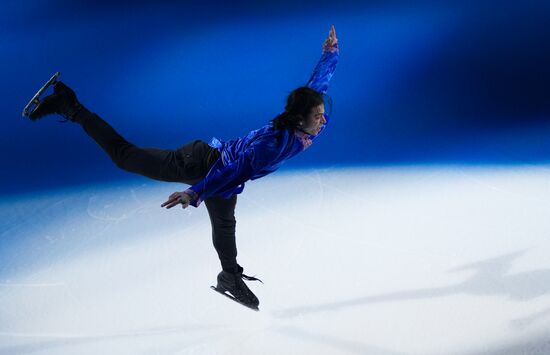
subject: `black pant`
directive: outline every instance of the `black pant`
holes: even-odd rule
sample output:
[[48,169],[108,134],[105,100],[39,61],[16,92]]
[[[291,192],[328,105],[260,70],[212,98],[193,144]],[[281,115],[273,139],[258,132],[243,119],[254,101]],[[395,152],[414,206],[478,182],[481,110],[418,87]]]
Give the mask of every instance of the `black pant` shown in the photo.
[[[217,150],[200,140],[192,141],[175,150],[166,150],[155,148],[141,148],[130,143],[121,136],[106,122],[97,115],[84,109],[75,117],[75,121],[79,123],[90,137],[94,139],[109,156],[114,163],[121,169],[157,180],[171,182],[179,182],[192,185],[203,179],[220,154]],[[237,194],[228,199],[218,195],[209,198],[204,201],[208,211],[212,227],[212,240],[222,265],[223,270],[231,272],[237,271],[237,252],[235,238],[236,221],[234,213],[237,199]]]

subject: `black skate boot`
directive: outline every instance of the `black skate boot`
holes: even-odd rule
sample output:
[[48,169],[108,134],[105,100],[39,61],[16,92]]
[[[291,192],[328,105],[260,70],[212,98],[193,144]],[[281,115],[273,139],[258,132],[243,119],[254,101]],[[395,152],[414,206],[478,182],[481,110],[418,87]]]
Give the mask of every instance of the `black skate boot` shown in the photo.
[[[34,121],[38,120],[47,115],[54,114],[60,114],[66,119],[60,122],[74,121],[75,116],[83,107],[78,101],[73,90],[57,79],[60,76],[58,71],[33,97],[23,111],[23,116],[27,116]],[[50,85],[54,85],[54,93],[42,99],[40,97]]]
[[217,277],[217,287],[211,286],[211,288],[233,300],[251,309],[258,311],[259,301],[252,291],[248,288],[243,279],[251,281],[259,281],[263,283],[260,279],[242,274],[243,268],[238,266],[239,271],[232,273],[225,271],[220,272]]

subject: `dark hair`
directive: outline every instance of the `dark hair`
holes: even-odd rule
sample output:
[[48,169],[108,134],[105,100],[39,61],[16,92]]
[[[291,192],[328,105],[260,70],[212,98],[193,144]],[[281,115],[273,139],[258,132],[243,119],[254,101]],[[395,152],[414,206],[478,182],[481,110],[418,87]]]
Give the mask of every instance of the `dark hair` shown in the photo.
[[291,92],[288,96],[285,111],[272,120],[270,121],[276,129],[293,129],[299,127],[301,122],[305,123],[306,118],[313,108],[324,103],[324,95],[308,87],[299,87]]

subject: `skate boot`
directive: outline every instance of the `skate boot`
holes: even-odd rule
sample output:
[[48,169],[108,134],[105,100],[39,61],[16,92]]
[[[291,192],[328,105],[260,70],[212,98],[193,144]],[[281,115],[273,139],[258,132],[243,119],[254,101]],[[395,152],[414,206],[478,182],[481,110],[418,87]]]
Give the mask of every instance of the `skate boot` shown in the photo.
[[[23,111],[23,116],[27,116],[34,121],[38,120],[47,115],[54,114],[60,114],[66,119],[60,122],[74,121],[75,116],[83,107],[78,101],[74,91],[57,79],[60,76],[58,71],[33,97]],[[52,84],[54,88],[54,93],[41,99],[40,97]]]
[[239,266],[237,272],[233,273],[225,271],[220,272],[217,277],[217,287],[212,286],[211,288],[233,300],[251,309],[258,311],[259,301],[252,291],[248,288],[243,279],[251,281],[259,281],[263,283],[260,279],[242,274],[243,269]]

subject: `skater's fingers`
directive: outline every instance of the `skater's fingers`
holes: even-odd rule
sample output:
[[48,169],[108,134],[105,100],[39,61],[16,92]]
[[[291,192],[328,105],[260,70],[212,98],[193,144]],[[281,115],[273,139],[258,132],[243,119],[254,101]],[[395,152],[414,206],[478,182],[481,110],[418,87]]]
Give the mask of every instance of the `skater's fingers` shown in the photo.
[[160,206],[162,207],[166,206],[168,204],[174,200],[175,199],[170,199],[166,201]]
[[330,34],[329,32],[330,37],[335,38],[336,38],[335,28],[334,25],[331,25]]
[[168,209],[169,209],[175,206],[181,202],[178,201],[174,201],[172,202],[165,207]]
[[338,41],[337,37],[335,32],[334,25],[332,25],[327,38],[325,41],[324,46],[326,47],[335,45]]
[[180,202],[177,202],[179,198],[177,197],[179,196],[174,196],[176,197],[172,197],[161,205],[161,207],[164,207],[169,204],[172,203],[176,202],[176,204]]

